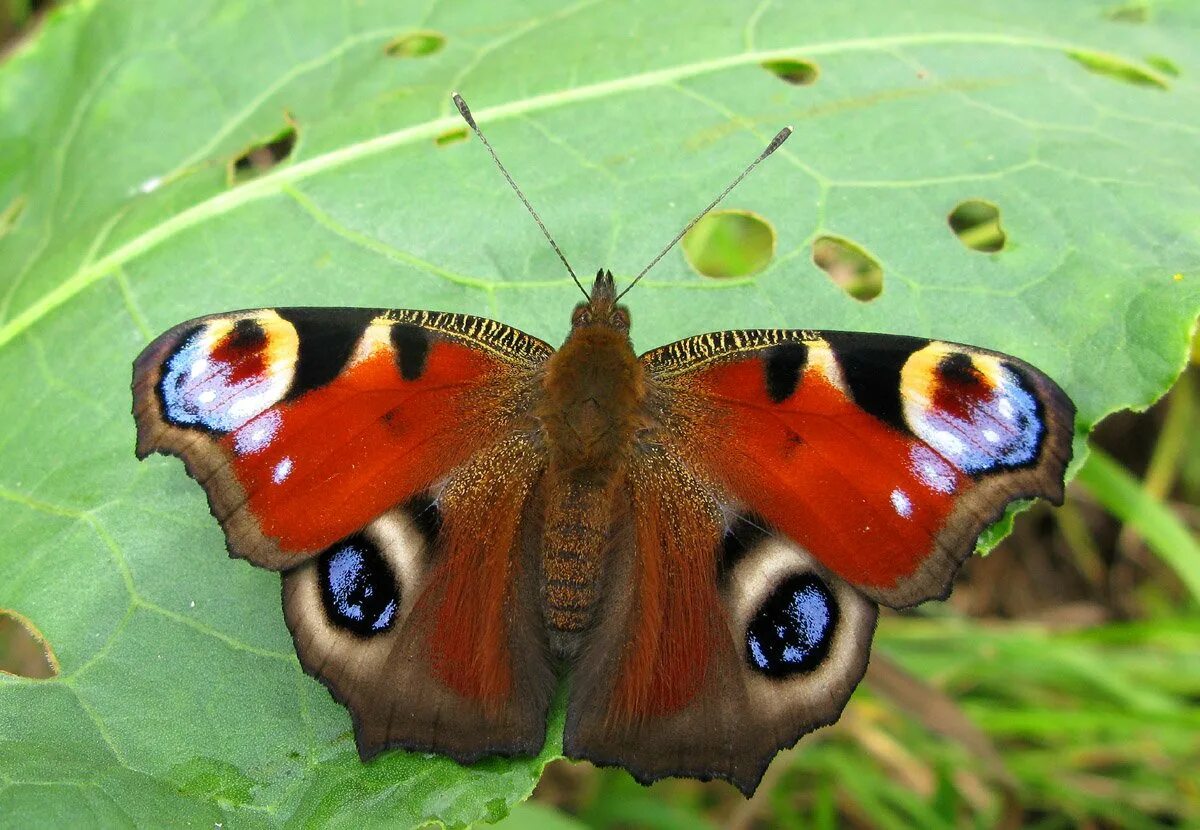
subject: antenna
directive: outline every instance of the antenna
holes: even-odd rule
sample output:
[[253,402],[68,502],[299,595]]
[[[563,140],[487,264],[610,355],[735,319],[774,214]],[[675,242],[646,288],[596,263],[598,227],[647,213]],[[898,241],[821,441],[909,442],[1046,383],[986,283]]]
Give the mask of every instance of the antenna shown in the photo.
[[752,162],[706,207],[682,229],[615,299],[619,300],[656,264],[705,216],[718,204],[760,163],[779,148],[793,132],[792,126],[788,126],[779,131],[759,156]]
[[500,160],[492,147],[477,125],[464,99],[456,91],[452,96],[452,100],[464,120],[486,148],[502,174],[531,215],[555,252],[563,263],[575,283],[590,301],[590,296],[579,280],[569,263],[538,215]]

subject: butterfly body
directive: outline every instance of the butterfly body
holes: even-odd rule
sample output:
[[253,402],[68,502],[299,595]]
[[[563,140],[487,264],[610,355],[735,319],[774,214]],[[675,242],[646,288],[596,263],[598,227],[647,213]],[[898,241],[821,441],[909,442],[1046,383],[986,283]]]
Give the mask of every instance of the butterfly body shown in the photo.
[[615,506],[634,452],[635,437],[649,425],[644,410],[646,390],[644,372],[629,341],[629,314],[615,306],[611,274],[600,273],[590,301],[577,307],[566,342],[546,362],[543,384],[545,393],[535,409],[540,441],[546,446],[546,465],[543,474],[544,509],[540,557],[543,579],[543,609],[549,637],[558,659],[569,659],[577,650],[598,598]]

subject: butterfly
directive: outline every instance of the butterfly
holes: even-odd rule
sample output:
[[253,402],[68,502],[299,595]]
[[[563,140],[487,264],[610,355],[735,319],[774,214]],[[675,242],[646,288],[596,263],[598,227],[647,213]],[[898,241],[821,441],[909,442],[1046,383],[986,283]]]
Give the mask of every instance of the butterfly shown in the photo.
[[[792,329],[733,330],[695,336],[636,356],[629,337],[631,319],[610,272],[601,269],[572,314],[569,333],[559,349],[500,322],[458,313],[352,308],[275,308],[222,313],[181,323],[151,342],[133,364],[137,454],[175,454],[204,488],[232,555],[282,573],[283,610],[300,660],[352,713],[357,746],[364,761],[389,746],[440,753],[467,764],[489,755],[533,755],[543,747],[549,708],[561,677],[567,685],[564,754],[627,769],[642,783],[668,776],[727,779],[749,796],[776,752],[838,717],[866,668],[879,604],[898,609],[943,596],[980,535],[1012,500],[1042,497],[1061,504],[1075,407],[1051,378],[1017,358],[979,348],[917,337]],[[528,208],[460,97],[454,102]],[[786,139],[786,129],[745,173]]]

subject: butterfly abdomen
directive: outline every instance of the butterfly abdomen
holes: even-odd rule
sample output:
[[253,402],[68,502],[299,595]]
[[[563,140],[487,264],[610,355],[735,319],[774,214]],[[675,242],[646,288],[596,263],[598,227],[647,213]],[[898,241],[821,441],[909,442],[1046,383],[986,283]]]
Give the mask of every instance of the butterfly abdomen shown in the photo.
[[591,486],[552,474],[543,534],[542,563],[543,613],[546,624],[560,657],[567,657],[574,649],[571,635],[583,631],[589,624],[596,601],[611,517],[613,488]]

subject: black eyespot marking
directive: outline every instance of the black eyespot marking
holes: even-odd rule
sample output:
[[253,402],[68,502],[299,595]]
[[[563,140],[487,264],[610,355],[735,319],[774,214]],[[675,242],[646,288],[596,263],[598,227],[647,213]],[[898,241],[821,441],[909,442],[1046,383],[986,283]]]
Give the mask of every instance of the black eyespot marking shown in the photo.
[[724,581],[744,557],[770,535],[765,522],[757,516],[738,515],[730,524],[722,538],[717,560],[717,575],[719,581]]
[[267,334],[257,320],[250,318],[238,319],[228,337],[228,346],[237,352],[256,352],[267,346]]
[[970,355],[962,352],[954,352],[941,358],[938,364],[937,371],[941,379],[956,385],[967,386],[978,385],[981,381],[980,373],[975,367]]
[[400,369],[402,378],[409,381],[418,380],[423,373],[430,346],[429,335],[425,330],[418,326],[407,324],[395,324],[391,330],[391,341],[396,354],[396,362]]
[[866,334],[843,332],[824,332],[823,336],[834,350],[855,403],[863,409],[888,424],[908,433],[909,429],[904,419],[901,398],[901,371],[910,356],[930,344],[927,339],[903,336]]
[[351,308],[340,309],[284,308],[275,312],[294,327],[298,341],[295,371],[286,399],[291,400],[333,381],[344,369],[357,343],[372,320],[380,313],[376,310]]
[[795,674],[811,672],[820,666],[828,655],[838,623],[839,609],[833,594],[823,581],[814,573],[792,575],[779,585],[753,616],[746,632],[746,655],[751,668],[769,677],[781,679]]
[[767,349],[763,358],[767,390],[772,402],[781,403],[794,393],[798,385],[803,371],[807,363],[808,349],[805,344],[798,342],[788,342]]
[[371,636],[389,630],[394,623],[400,599],[393,574],[375,545],[360,534],[348,538],[330,548],[321,555],[318,562],[320,588],[326,612],[331,623],[361,636]]

